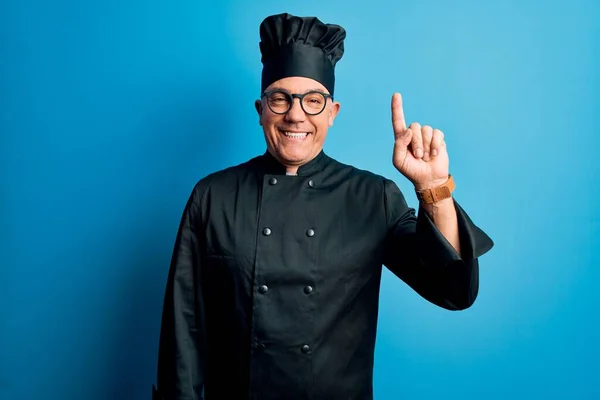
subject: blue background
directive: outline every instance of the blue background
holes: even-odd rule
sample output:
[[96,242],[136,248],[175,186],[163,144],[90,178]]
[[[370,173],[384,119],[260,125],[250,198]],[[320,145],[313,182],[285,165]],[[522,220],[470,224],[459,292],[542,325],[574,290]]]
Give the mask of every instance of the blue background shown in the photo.
[[174,237],[183,207],[194,183],[207,173],[243,161],[264,151],[264,142],[253,106],[260,88],[259,24],[266,15],[281,12],[310,15],[345,26],[348,32],[345,55],[337,69],[337,97],[343,107],[327,139],[325,150],[338,159],[395,179],[413,206],[417,204],[409,183],[393,169],[390,100],[394,90],[404,94],[406,119],[441,128],[446,135],[452,168],[457,180],[456,198],[497,244],[482,260],[480,297],[472,308],[457,314],[433,307],[386,271],[383,282],[375,374],[375,399],[585,399],[600,398],[597,378],[599,351],[598,271],[600,238],[598,139],[600,100],[600,3],[594,0],[387,1],[350,3],[344,0],[303,3],[274,1],[248,2],[70,1],[8,0],[0,4],[0,171],[1,175],[0,306],[0,398],[10,400],[49,399],[149,399],[155,372],[162,299]]

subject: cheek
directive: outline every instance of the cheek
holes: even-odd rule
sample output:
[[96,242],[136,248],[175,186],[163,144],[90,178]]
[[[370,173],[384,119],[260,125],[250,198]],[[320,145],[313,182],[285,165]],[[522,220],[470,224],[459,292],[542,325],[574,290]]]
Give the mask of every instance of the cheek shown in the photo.
[[267,114],[263,114],[262,122],[263,128],[264,134],[270,137],[277,137],[278,134],[276,126],[280,122],[280,118],[271,114],[265,113]]
[[273,115],[267,112],[263,112],[261,120],[264,127],[268,129],[272,129],[275,122],[276,122],[274,117],[273,119]]
[[317,131],[320,135],[324,135],[330,125],[330,118],[326,116],[324,118],[317,120],[319,121],[314,121],[313,125],[314,124]]

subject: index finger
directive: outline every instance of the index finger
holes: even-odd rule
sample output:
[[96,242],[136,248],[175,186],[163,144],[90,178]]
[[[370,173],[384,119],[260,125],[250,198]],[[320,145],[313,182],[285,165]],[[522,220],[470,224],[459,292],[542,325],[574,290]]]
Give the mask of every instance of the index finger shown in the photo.
[[395,134],[401,134],[407,129],[403,110],[402,97],[400,93],[395,93],[392,98],[392,102],[391,106],[392,112],[392,121],[393,129]]

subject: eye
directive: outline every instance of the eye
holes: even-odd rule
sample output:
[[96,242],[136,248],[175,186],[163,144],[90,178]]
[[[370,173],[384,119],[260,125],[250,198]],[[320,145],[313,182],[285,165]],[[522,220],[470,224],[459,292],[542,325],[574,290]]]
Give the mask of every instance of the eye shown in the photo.
[[324,97],[322,94],[318,93],[312,93],[307,95],[304,99],[305,102],[312,105],[322,105],[324,101]]
[[280,92],[275,92],[277,93],[272,93],[269,97],[269,101],[273,103],[279,103],[277,104],[287,103],[288,101],[288,97],[284,94]]

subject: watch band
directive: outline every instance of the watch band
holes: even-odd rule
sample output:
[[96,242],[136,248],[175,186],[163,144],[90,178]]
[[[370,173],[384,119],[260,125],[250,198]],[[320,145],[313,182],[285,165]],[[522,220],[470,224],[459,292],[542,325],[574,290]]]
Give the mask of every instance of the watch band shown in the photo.
[[434,203],[441,200],[451,197],[453,192],[455,188],[455,183],[452,175],[449,173],[448,180],[444,184],[437,187],[420,191],[416,191],[416,194],[419,201],[428,204]]

